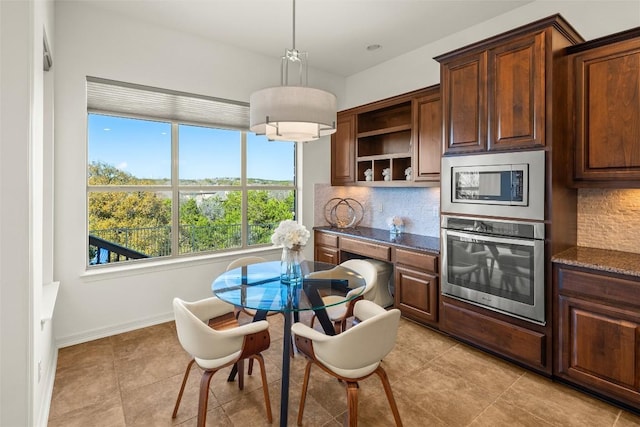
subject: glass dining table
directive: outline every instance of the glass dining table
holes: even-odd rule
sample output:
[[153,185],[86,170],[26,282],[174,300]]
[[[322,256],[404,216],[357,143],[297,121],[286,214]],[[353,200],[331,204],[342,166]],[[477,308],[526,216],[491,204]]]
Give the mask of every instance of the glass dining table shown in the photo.
[[[326,334],[335,335],[335,329],[326,312],[323,297],[329,295],[340,296],[344,298],[331,298],[332,305],[341,304],[357,297],[362,292],[349,292],[355,289],[365,290],[365,279],[349,268],[326,263],[307,261],[301,263],[302,279],[289,282],[280,278],[280,261],[257,263],[229,270],[216,278],[212,284],[212,290],[215,296],[235,306],[255,310],[254,321],[264,320],[269,312],[280,312],[284,314],[284,325],[280,419],[280,426],[286,426],[288,415],[289,381],[291,342],[291,328],[293,319],[298,320],[299,313],[303,311],[314,311]],[[235,368],[230,377],[232,380],[235,375]]]

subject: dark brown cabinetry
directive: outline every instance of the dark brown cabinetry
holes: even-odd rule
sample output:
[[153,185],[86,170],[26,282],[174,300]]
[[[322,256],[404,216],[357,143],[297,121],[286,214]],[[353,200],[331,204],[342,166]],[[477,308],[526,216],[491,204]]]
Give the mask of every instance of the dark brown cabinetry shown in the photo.
[[422,96],[414,98],[412,102],[413,120],[413,138],[414,142],[413,165],[413,181],[430,181],[439,182],[440,178],[440,168],[441,164],[440,160],[442,141],[442,107],[439,86],[430,89]]
[[578,186],[609,187],[640,187],[640,80],[640,29],[639,28],[588,42],[568,49],[570,56],[569,66],[572,78],[573,97],[575,112],[575,160],[574,183]]
[[546,143],[546,120],[547,108],[552,99],[553,53],[571,44],[582,42],[581,37],[558,14],[515,30],[435,58],[441,63],[441,79],[444,113],[444,154],[451,154],[544,147]]
[[331,137],[331,185],[342,185],[353,184],[355,180],[355,119],[355,115],[350,113],[342,113],[337,115],[337,124],[336,131]]
[[[390,105],[361,113],[357,115],[356,159],[357,181],[366,182],[365,171],[369,169],[372,173],[372,182],[388,182],[405,180],[404,170],[412,165],[411,126],[412,122],[411,107],[411,99],[403,101],[390,103]],[[384,171],[389,173],[386,181]]]
[[[397,246],[396,244],[385,241],[358,237],[345,232],[314,230],[315,245],[314,249],[315,260],[337,264],[351,258],[370,258],[392,263],[394,267],[394,292],[395,306],[401,310],[403,316],[428,326],[438,328],[439,293],[438,269],[439,261],[436,253],[423,250]],[[437,246],[438,238],[425,238],[434,240]]]
[[[401,186],[423,186],[436,185],[439,181],[439,170],[441,139],[441,121],[439,117],[439,86],[434,86],[429,88],[408,93],[344,111],[338,113],[337,131],[332,138],[332,185]],[[407,180],[406,170],[412,168],[412,173]]]
[[551,373],[550,365],[547,354],[549,338],[543,327],[536,330],[513,321],[503,316],[492,316],[472,306],[447,297],[442,297],[440,325],[442,330],[465,341],[527,366],[543,373]]
[[403,315],[419,322],[437,326],[438,316],[439,290],[437,270],[438,262],[438,257],[430,254],[398,248],[395,248],[395,307],[400,309]]
[[314,259],[320,262],[324,262],[332,264],[339,264],[339,259],[338,238],[336,235],[314,231]]
[[603,396],[614,399],[640,410],[640,281],[636,278],[610,275],[590,270],[554,265],[555,290],[557,297],[557,326],[555,375],[574,384],[587,388]]

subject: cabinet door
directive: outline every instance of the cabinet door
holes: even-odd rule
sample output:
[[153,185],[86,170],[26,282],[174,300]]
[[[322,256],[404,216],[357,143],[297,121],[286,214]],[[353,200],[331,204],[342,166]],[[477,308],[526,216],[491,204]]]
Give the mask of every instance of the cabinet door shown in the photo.
[[640,401],[640,375],[639,371],[640,357],[640,315],[637,310],[629,310],[588,301],[573,297],[559,296],[558,324],[559,323],[557,374],[580,384],[596,389],[600,392],[637,405]]
[[423,271],[407,268],[400,265],[396,265],[395,272],[395,306],[401,310],[402,314],[417,321],[435,324],[438,320],[438,281],[436,276]]
[[444,153],[457,153],[485,151],[487,138],[487,119],[486,98],[487,86],[486,51],[467,56],[442,64],[441,69],[442,99],[444,107]]
[[545,31],[505,43],[488,51],[488,117],[489,123],[488,150],[498,150],[545,145]]
[[440,177],[440,173],[442,144],[442,105],[439,89],[435,89],[431,94],[418,98],[413,101],[414,124],[414,164],[412,168],[414,181],[439,181]]
[[640,39],[634,39],[593,49],[575,55],[573,60],[575,100],[576,104],[575,121],[576,143],[575,178],[581,180],[596,180],[612,182],[619,180],[640,180]]
[[336,131],[331,138],[331,185],[345,185],[354,183],[355,179],[355,141],[356,137],[355,118],[355,114],[338,114]]
[[314,249],[314,255],[315,261],[338,265],[339,263],[339,251],[337,248],[333,248],[329,247],[316,245]]

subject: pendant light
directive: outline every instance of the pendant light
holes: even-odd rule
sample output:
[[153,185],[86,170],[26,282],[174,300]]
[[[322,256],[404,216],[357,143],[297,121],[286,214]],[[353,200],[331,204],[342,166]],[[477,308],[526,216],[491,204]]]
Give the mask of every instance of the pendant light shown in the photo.
[[[295,0],[293,0],[293,49],[286,49],[281,64],[281,86],[267,88],[254,92],[250,97],[250,130],[257,134],[266,135],[269,140],[274,140],[304,142],[315,140],[323,136],[333,134],[336,130],[336,119],[337,103],[335,95],[323,90],[307,87],[308,75],[307,52],[299,52],[295,45]],[[289,79],[290,69],[297,70],[297,84],[289,85]]]

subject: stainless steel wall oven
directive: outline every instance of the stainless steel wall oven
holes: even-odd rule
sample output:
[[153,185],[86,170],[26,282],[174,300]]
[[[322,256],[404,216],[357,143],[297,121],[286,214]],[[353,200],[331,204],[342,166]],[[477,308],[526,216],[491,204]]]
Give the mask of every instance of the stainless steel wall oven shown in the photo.
[[467,301],[480,306],[539,324],[545,325],[544,266],[544,223],[504,220],[443,215],[441,220],[442,262],[442,294]]

